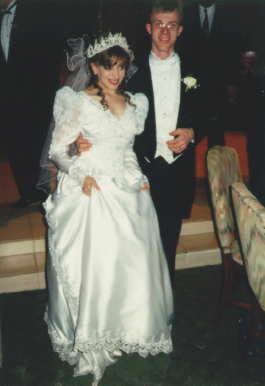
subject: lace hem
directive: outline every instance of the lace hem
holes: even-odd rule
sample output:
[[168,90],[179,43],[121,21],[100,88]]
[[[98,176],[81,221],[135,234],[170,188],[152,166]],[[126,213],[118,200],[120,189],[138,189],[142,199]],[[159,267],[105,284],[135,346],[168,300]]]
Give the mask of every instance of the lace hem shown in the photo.
[[76,349],[82,352],[95,351],[105,350],[111,352],[118,350],[120,350],[128,354],[137,353],[142,357],[146,357],[149,355],[156,355],[160,353],[169,354],[172,350],[172,344],[171,339],[161,335],[160,341],[155,341],[155,339],[150,339],[154,341],[142,343],[136,341],[132,343],[124,340],[122,336],[120,337],[110,339],[107,337],[101,337],[98,342],[88,342],[80,343],[75,345],[75,349]]
[[142,357],[146,357],[149,355],[156,355],[160,353],[169,354],[173,349],[170,334],[160,333],[160,334],[150,338],[145,342],[141,339],[133,337],[127,333],[121,333],[119,336],[113,337],[109,331],[103,336],[98,338],[92,337],[88,337],[85,342],[77,339],[74,344],[67,341],[62,342],[55,330],[51,325],[46,314],[44,320],[46,321],[48,328],[48,332],[51,339],[54,351],[58,353],[61,359],[72,365],[76,364],[78,360],[78,353],[108,351],[109,353],[113,353],[118,350],[120,350],[128,354],[137,353]]
[[[57,333],[57,332],[50,322],[46,311],[44,319],[47,323],[48,331],[54,351],[58,353],[60,359],[75,367],[74,370],[74,377],[89,374],[93,374],[94,382],[92,385],[98,385],[98,383],[103,376],[106,367],[116,362],[122,351],[128,354],[137,353],[144,358],[150,355],[156,355],[160,353],[169,354],[172,350],[172,343],[170,333],[166,334],[162,333],[154,337],[150,338],[148,342],[144,342],[143,339],[136,338],[132,339],[131,335],[124,333],[117,337],[113,337],[110,332],[106,333],[105,336],[98,338],[87,338],[86,341],[76,341],[75,343],[68,340],[62,340]],[[86,364],[86,368],[82,370],[82,365],[80,368],[80,363],[85,360]]]

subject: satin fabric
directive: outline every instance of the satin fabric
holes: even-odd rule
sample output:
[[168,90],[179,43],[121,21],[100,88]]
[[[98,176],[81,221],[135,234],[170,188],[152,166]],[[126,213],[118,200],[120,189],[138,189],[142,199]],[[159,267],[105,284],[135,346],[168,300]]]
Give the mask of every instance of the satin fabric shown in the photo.
[[[58,352],[61,358],[74,366],[74,376],[90,373],[94,375],[94,386],[102,378],[105,368],[116,361],[120,351],[127,353],[135,352],[145,357],[149,354],[168,353],[172,350],[171,327],[173,308],[172,295],[167,265],[161,243],[157,219],[150,193],[136,188],[133,167],[129,173],[124,173],[118,178],[108,175],[101,175],[99,191],[93,190],[91,196],[86,196],[73,178],[73,185],[69,184],[70,176],[64,172],[59,175],[58,190],[46,200],[45,206],[47,220],[49,225],[48,242],[49,247],[48,274],[49,302],[45,318],[47,323],[54,350]],[[122,135],[132,137],[132,132],[126,129],[127,116],[124,125]],[[115,159],[121,159],[114,144],[114,151],[111,159],[115,164]],[[62,148],[61,143],[55,158],[60,161],[60,152]],[[134,164],[136,168],[135,173],[139,178],[140,168]],[[109,141],[105,150],[110,151]],[[83,157],[84,163],[88,162],[87,157]],[[106,165],[106,170],[111,170],[110,165]],[[120,152],[124,153],[124,148],[120,147]],[[98,162],[102,168],[101,157]],[[121,176],[125,176],[120,185]],[[68,189],[62,188],[65,183]],[[113,136],[118,134],[113,130]],[[58,147],[53,143],[53,148]]]

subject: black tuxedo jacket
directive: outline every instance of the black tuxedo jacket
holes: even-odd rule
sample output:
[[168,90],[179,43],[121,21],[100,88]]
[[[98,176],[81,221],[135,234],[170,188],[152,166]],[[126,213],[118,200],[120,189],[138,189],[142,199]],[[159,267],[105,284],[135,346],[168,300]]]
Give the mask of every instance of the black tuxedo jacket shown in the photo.
[[[19,95],[16,99],[26,107],[26,101],[34,103],[34,107],[42,106],[42,111],[48,102],[52,107],[54,94],[59,85],[59,73],[61,69],[62,63],[65,59],[65,55],[64,51],[66,39],[81,35],[77,31],[80,25],[84,28],[80,20],[80,13],[85,10],[80,5],[73,3],[70,7],[70,2],[54,1],[17,0],[17,5],[13,24],[11,32],[8,61],[6,65],[0,50],[0,73],[1,85],[0,94],[7,93],[12,95],[14,104],[14,88]],[[91,22],[82,33],[89,32],[91,27]],[[3,93],[1,92],[3,79],[6,88]],[[87,18],[93,18],[95,14],[94,8],[92,7],[93,12]]]
[[202,76],[210,71],[210,76],[217,81],[228,76],[227,71],[231,71],[231,67],[239,57],[244,42],[243,33],[240,29],[238,19],[240,15],[238,7],[233,7],[228,5],[216,4],[215,9],[214,17],[209,37],[206,39],[203,35],[200,22],[199,7],[198,3],[194,3],[184,9],[184,16],[183,23],[184,29],[180,39],[180,46],[181,54],[184,55],[184,64],[187,71],[191,69],[196,72],[198,76]]
[[239,15],[238,8],[227,5],[216,4],[214,17],[210,34],[208,38],[203,35],[200,22],[199,6],[197,2],[185,7],[183,23],[184,29],[179,41],[179,47],[185,69],[199,79],[200,85],[199,91],[201,104],[200,108],[205,108],[207,112],[212,108],[214,113],[221,107],[225,97],[225,87],[231,80],[238,69],[239,57],[240,52],[244,43],[243,35],[240,30],[238,21]]
[[19,121],[20,124],[27,121],[24,128],[26,131],[32,120],[37,119],[40,123],[42,119],[43,129],[47,129],[49,119],[46,111],[50,112],[53,104],[53,97],[58,84],[58,76],[63,47],[63,37],[59,28],[60,22],[52,6],[36,2],[19,0],[18,1],[10,38],[9,54],[7,63],[0,54],[0,73],[1,85],[0,96],[3,108],[2,113],[7,113],[9,118],[8,121],[13,117],[12,127]]
[[51,2],[42,2],[27,0],[18,0],[16,11],[10,37],[9,54],[7,63],[2,57],[0,61],[0,137],[6,144],[7,154],[20,195],[26,199],[35,199],[37,195],[35,190],[35,186],[39,173],[39,164],[40,156],[52,113],[53,100],[58,83],[59,71],[63,48],[61,33],[63,29],[59,16]]
[[[182,218],[189,217],[191,207],[193,199],[195,183],[194,158],[194,145],[190,144],[187,149],[180,158],[170,165],[161,157],[154,159],[156,148],[156,131],[155,112],[154,97],[148,56],[139,63],[139,69],[129,82],[128,85],[129,90],[133,92],[142,92],[148,97],[149,103],[149,112],[145,124],[145,130],[135,140],[135,149],[139,163],[143,171],[148,177],[152,188],[159,190],[158,198],[159,202],[155,202],[157,208],[161,206],[163,212],[171,212]],[[185,128],[194,127],[191,116],[191,112],[193,101],[192,91],[185,92],[184,85],[182,85],[181,98],[178,121],[175,128]],[[195,133],[195,142],[201,138],[202,134],[199,130],[194,129]]]

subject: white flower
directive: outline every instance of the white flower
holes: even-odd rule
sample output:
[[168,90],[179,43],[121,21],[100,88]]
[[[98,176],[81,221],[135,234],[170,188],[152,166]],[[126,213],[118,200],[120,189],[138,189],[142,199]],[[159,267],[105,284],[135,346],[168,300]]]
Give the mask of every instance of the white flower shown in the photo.
[[195,90],[198,86],[197,79],[191,76],[187,76],[182,79],[182,80],[186,87],[185,90],[186,93],[189,90],[194,88]]

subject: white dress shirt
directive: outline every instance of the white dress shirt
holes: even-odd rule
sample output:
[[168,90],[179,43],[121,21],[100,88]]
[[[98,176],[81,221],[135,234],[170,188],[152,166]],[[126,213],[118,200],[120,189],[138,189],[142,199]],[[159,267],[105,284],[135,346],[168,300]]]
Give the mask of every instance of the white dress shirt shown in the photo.
[[200,24],[202,28],[205,16],[205,8],[208,16],[209,26],[209,31],[211,32],[213,22],[215,13],[216,5],[217,4],[212,4],[211,6],[207,7],[206,7],[199,5],[200,23]]
[[8,60],[9,49],[11,33],[15,15],[16,9],[16,5],[12,7],[12,5],[17,1],[15,0],[11,2],[9,6],[6,10],[8,11],[10,8],[10,15],[9,13],[4,15],[2,20],[1,27],[1,43],[3,51],[6,61]]
[[149,58],[154,96],[156,127],[156,138],[157,144],[155,157],[162,156],[169,164],[175,161],[177,157],[173,157],[173,152],[168,148],[167,141],[174,139],[169,133],[176,129],[179,111],[180,101],[181,83],[180,60],[178,55],[174,53],[168,58],[163,60],[159,58],[153,53],[151,51]]

